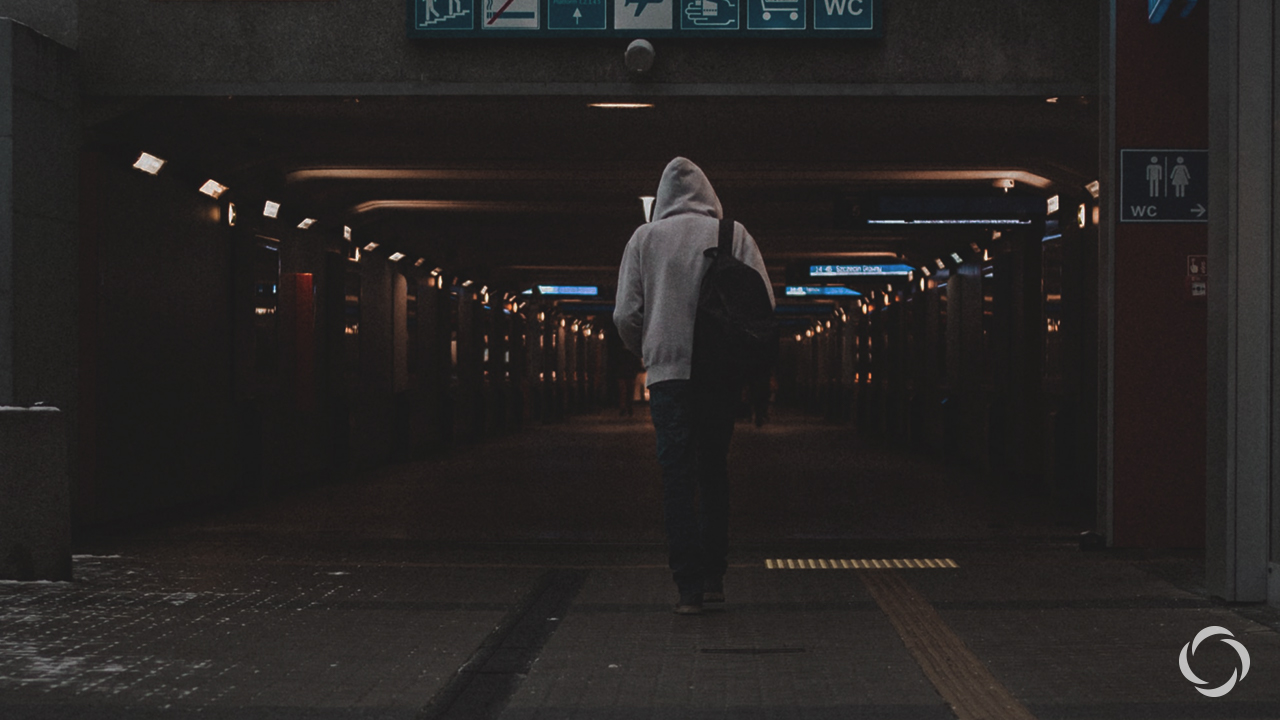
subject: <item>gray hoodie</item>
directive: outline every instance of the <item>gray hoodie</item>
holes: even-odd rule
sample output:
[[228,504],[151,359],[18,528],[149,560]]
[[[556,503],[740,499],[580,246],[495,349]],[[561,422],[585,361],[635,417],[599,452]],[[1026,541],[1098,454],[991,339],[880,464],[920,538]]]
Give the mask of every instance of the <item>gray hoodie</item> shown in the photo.
[[[695,316],[701,280],[711,262],[702,252],[717,245],[719,220],[723,214],[721,205],[706,175],[692,162],[679,156],[666,165],[659,184],[653,212],[654,220],[637,228],[626,247],[620,268],[614,319],[625,346],[643,358],[647,372],[646,384],[690,377]],[[756,243],[742,225],[735,222],[733,255],[759,272],[773,297],[768,275]]]

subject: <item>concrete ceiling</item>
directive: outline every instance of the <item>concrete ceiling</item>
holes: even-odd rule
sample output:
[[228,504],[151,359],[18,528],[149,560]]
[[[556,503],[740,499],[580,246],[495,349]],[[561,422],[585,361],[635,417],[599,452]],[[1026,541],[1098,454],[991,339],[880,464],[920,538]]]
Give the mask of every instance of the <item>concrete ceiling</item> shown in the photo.
[[743,222],[757,239],[777,283],[787,261],[885,251],[922,263],[954,244],[967,244],[976,231],[849,228],[836,220],[837,208],[882,195],[995,195],[992,177],[1015,177],[1014,193],[1076,194],[1097,175],[1097,107],[1091,98],[995,97],[958,98],[836,97],[670,97],[655,99],[650,109],[602,110],[577,97],[349,98],[180,98],[139,101],[91,100],[87,109],[89,146],[124,159],[145,150],[164,157],[197,184],[210,176],[231,187],[234,198],[275,198],[293,213],[319,218],[316,230],[351,225],[359,239],[456,269],[508,291],[533,282],[611,283],[625,242],[642,218],[640,196],[653,194],[662,168],[672,156],[685,155],[704,167],[730,215]]

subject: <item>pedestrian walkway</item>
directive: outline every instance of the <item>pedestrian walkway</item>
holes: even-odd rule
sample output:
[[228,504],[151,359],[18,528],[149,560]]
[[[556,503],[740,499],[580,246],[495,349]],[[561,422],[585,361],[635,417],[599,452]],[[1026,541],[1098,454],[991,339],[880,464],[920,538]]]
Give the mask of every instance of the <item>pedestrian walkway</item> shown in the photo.
[[[788,418],[760,429],[740,424],[731,459],[739,473],[733,550],[724,607],[692,618],[670,613],[675,597],[655,524],[660,514],[650,433],[643,421],[601,415],[529,430],[448,458],[390,468],[257,507],[131,536],[100,539],[77,550],[74,583],[0,584],[0,718],[444,719],[851,718],[1187,719],[1259,720],[1280,717],[1280,618],[1269,608],[1215,604],[1201,590],[1201,559],[1193,552],[1080,552],[1069,531],[1038,516],[1009,517],[971,480],[937,463],[863,445],[845,428]],[[1204,697],[1179,669],[1179,651],[1210,625],[1226,629],[1250,653],[1249,673],[1223,698]],[[1209,689],[1242,670],[1239,654],[1217,635],[1199,644],[1187,664]]]

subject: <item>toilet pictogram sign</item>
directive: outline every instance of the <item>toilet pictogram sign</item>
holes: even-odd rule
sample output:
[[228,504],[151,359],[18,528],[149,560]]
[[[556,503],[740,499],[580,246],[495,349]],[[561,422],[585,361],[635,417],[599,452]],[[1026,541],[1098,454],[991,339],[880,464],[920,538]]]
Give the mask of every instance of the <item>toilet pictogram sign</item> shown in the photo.
[[1208,167],[1207,150],[1185,149],[1123,149],[1121,153],[1121,194],[1120,201],[1122,222],[1208,222]]

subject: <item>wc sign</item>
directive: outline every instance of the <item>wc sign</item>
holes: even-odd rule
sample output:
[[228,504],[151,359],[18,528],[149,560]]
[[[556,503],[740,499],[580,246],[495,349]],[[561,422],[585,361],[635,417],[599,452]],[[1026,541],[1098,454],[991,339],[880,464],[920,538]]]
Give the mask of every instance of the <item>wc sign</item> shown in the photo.
[[873,16],[875,9],[871,0],[814,0],[814,30],[869,30],[873,28],[875,20]]
[[1207,150],[1183,149],[1177,150],[1159,149],[1121,149],[1121,193],[1120,202],[1122,222],[1208,222],[1208,165]]

